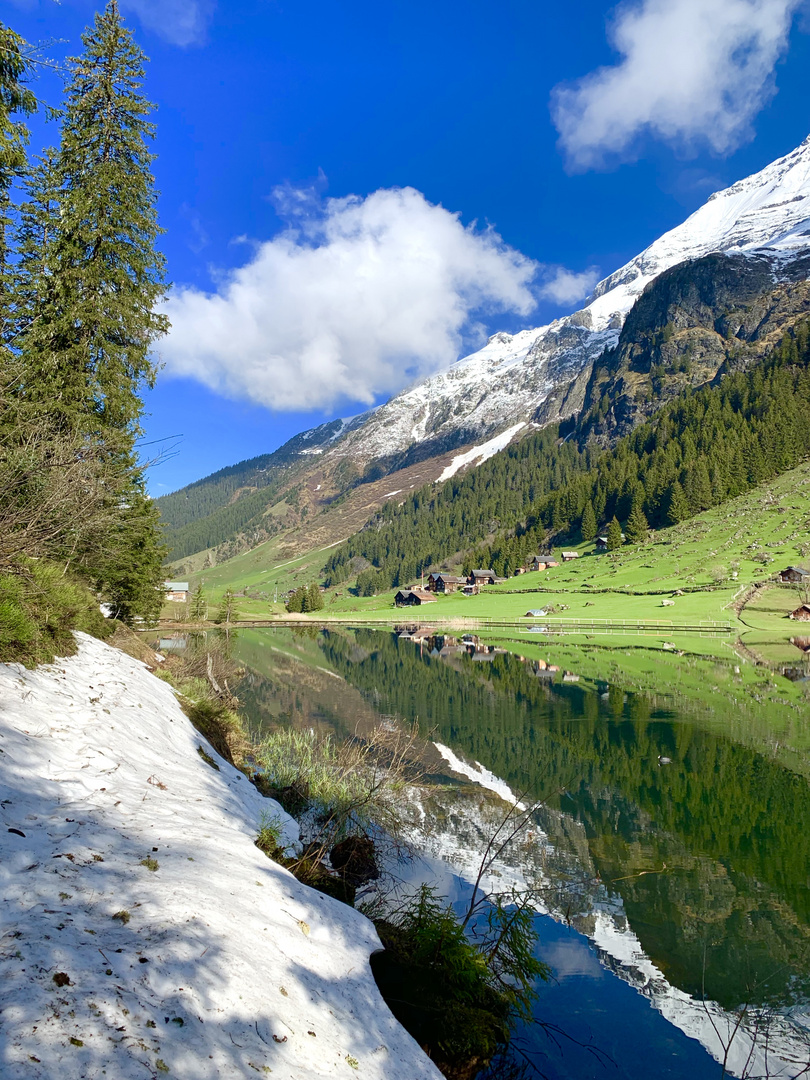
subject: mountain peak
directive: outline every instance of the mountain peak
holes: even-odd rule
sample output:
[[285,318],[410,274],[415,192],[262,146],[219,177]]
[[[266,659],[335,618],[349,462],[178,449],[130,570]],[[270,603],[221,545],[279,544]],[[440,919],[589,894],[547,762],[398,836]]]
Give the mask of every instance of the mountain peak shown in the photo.
[[534,420],[541,405],[578,377],[605,348],[615,346],[626,317],[646,286],[663,272],[679,264],[716,253],[767,257],[776,270],[810,251],[810,135],[801,145],[758,172],[712,195],[697,211],[597,285],[586,307],[548,325],[511,334],[494,333],[482,349],[453,363],[449,368],[406,389],[336,439],[325,453],[368,460],[376,457],[409,454],[417,443],[445,450],[485,440],[520,421]]

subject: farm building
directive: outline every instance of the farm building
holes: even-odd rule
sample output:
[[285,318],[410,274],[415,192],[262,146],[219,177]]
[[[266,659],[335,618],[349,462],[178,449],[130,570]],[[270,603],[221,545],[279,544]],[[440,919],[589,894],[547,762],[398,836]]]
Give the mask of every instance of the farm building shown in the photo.
[[551,555],[535,555],[532,560],[532,569],[540,571],[545,570],[559,565],[558,561]]
[[810,621],[810,604],[806,603],[802,604],[789,615],[790,618],[799,621]]
[[462,588],[463,595],[468,596],[477,595],[480,593],[480,589],[479,585],[475,584],[467,584]]
[[780,582],[794,584],[810,584],[810,571],[799,567],[790,566],[780,572],[778,576]]
[[579,553],[575,551],[564,551],[560,553],[563,562],[573,561],[579,557]]
[[450,594],[464,587],[467,582],[466,578],[456,576],[447,574],[432,574],[429,580],[428,589],[437,593]]
[[423,589],[416,588],[399,590],[396,594],[394,600],[397,607],[408,606],[418,606],[427,603],[436,602],[436,597]]
[[533,618],[542,617],[546,616],[547,612],[545,609],[531,609],[527,611],[524,617],[529,618]]
[[473,585],[490,585],[495,583],[497,579],[492,569],[480,569],[478,570],[472,570],[467,580],[468,584]]
[[189,597],[189,582],[164,581],[164,587],[166,594],[166,600],[175,602],[186,602]]
[[596,540],[595,550],[600,553],[606,552],[608,548],[608,542],[606,536],[598,536]]

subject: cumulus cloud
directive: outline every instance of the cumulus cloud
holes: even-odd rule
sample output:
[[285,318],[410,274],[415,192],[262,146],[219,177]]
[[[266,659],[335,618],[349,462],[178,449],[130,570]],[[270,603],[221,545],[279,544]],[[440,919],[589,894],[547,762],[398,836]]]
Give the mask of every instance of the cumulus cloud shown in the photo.
[[595,268],[590,268],[577,274],[559,266],[543,284],[539,290],[539,295],[556,303],[562,305],[572,304],[588,296],[599,279],[599,271]]
[[155,32],[168,41],[179,46],[188,46],[202,43],[215,6],[215,0],[121,0],[122,10],[133,11],[144,27]]
[[552,97],[552,113],[571,167],[582,169],[602,165],[609,158],[629,153],[637,136],[646,133],[688,147],[701,143],[724,155],[750,137],[752,119],[775,93],[773,69],[787,46],[793,16],[804,0],[643,0],[617,9],[608,30],[611,43],[622,58],[615,66],[600,68],[573,85],[556,87]]
[[226,396],[245,398],[278,410],[328,409],[340,401],[371,402],[399,390],[410,381],[453,362],[465,346],[476,343],[483,331],[477,323],[484,313],[511,312],[527,316],[536,304],[531,287],[538,265],[506,244],[492,228],[464,227],[458,215],[430,202],[413,188],[380,190],[364,198],[353,196],[320,201],[314,193],[290,188],[277,193],[277,205],[287,215],[288,225],[277,237],[256,246],[248,263],[224,276],[215,292],[179,287],[165,306],[173,327],[161,350],[168,373],[192,377]]

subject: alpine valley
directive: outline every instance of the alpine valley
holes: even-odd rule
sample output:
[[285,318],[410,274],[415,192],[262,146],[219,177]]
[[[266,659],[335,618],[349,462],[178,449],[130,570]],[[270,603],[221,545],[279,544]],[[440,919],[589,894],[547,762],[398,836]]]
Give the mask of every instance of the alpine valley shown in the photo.
[[548,325],[511,334],[496,333],[482,349],[400,393],[373,411],[305,430],[274,452],[236,464],[157,500],[178,575],[194,574],[273,540],[267,561],[289,560],[336,546],[359,530],[388,503],[396,505],[426,485],[446,482],[554,424],[561,438],[575,430],[580,446],[611,447],[687,389],[716,384],[728,373],[747,371],[764,359],[792,328],[810,315],[810,136],[797,148],[759,172],[714,195],[692,215],[598,285],[583,308]]

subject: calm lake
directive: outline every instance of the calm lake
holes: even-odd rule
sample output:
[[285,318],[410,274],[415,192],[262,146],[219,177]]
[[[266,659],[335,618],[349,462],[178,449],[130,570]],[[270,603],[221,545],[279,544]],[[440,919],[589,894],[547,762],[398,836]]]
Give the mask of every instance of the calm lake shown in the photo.
[[[497,791],[541,802],[532,824],[493,871],[502,886],[533,887],[538,895],[539,956],[553,969],[553,981],[541,985],[536,1014],[546,1026],[525,1025],[515,1041],[550,1080],[684,1078],[731,1076],[798,1076],[810,1060],[810,1044],[786,1018],[810,1028],[810,820],[808,669],[801,653],[786,674],[743,664],[734,654],[700,657],[652,652],[636,641],[613,649],[442,636],[427,632],[340,629],[241,631],[233,649],[248,671],[238,691],[245,712],[256,726],[283,723],[342,734],[416,720],[436,748],[427,769],[440,783],[425,801],[424,857],[403,871],[412,881],[431,880],[454,903],[468,895],[484,843],[506,809]],[[482,783],[458,783],[459,771]]]

